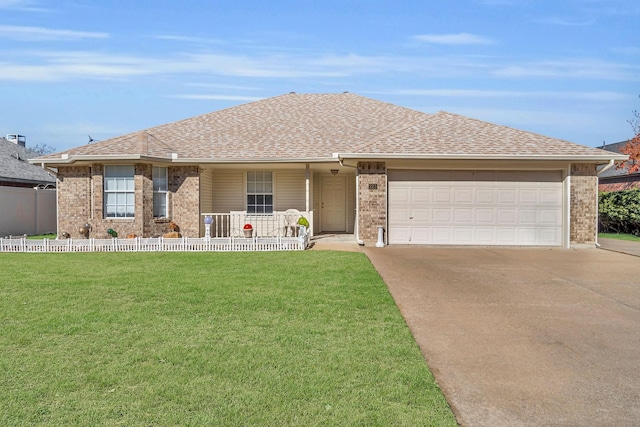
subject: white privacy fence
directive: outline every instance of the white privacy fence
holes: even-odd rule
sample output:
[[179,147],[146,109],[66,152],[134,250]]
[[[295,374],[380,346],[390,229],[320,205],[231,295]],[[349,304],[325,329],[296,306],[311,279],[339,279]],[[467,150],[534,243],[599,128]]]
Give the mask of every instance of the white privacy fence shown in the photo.
[[217,238],[162,238],[140,238],[124,239],[120,238],[104,239],[50,239],[0,238],[0,252],[29,252],[33,253],[54,252],[123,252],[182,251],[186,252],[219,251],[285,251],[302,250],[306,249],[309,243],[309,235],[304,231],[297,237],[259,237],[245,238],[239,237]]
[[56,219],[56,189],[41,189],[0,186],[0,237],[14,235],[55,233],[57,228]]

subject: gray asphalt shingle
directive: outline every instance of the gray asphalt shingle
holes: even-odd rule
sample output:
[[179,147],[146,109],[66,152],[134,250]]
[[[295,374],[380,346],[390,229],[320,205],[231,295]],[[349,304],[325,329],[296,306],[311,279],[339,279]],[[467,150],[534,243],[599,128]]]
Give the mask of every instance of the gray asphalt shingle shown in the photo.
[[36,185],[41,184],[55,184],[56,180],[54,176],[39,166],[30,164],[26,159],[37,157],[38,154],[4,138],[0,138],[0,181],[16,182]]

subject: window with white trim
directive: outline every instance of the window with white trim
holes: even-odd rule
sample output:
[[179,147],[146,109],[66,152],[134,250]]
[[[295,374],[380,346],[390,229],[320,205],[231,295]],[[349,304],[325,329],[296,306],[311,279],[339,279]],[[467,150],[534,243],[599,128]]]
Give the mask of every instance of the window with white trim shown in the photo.
[[252,214],[272,214],[274,209],[273,202],[273,176],[272,172],[264,171],[249,171],[247,174],[247,213]]
[[133,218],[135,211],[135,197],[134,166],[126,165],[106,165],[104,169],[104,214],[105,218]]
[[152,171],[153,187],[153,214],[154,218],[163,218],[168,217],[168,167],[156,167],[154,166]]

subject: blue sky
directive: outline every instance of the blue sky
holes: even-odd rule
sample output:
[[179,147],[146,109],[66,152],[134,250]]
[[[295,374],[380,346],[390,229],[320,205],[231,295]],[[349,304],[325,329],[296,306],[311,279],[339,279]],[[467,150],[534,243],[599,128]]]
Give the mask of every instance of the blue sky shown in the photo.
[[338,93],[346,91],[430,113],[444,110],[592,146],[623,140],[633,135],[628,121],[640,107],[640,2],[636,0],[299,0],[244,1],[192,0],[0,0],[0,134],[19,133],[27,136],[27,145],[44,143],[61,150],[88,143],[88,135],[99,140],[284,93]]

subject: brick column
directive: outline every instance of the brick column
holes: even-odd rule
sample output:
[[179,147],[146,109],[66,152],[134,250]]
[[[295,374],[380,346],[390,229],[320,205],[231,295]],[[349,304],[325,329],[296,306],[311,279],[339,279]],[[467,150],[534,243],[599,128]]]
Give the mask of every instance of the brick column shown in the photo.
[[596,164],[571,164],[570,214],[570,240],[572,245],[595,245],[597,235],[598,205],[597,190],[598,182]]
[[200,237],[200,189],[199,166],[182,166],[169,168],[169,189],[172,193],[171,206],[171,215],[172,219],[180,228],[180,233],[186,237]]
[[378,228],[380,226],[384,227],[386,232],[387,222],[387,183],[386,166],[384,162],[359,162],[358,165],[358,223],[359,237],[367,244],[374,244],[377,240]]
[[78,230],[83,225],[89,221],[91,209],[90,199],[91,185],[91,176],[90,167],[86,166],[70,166],[72,167],[61,166],[58,169],[57,179],[58,215],[58,236],[64,232],[70,233],[71,237],[76,238],[82,238]]

